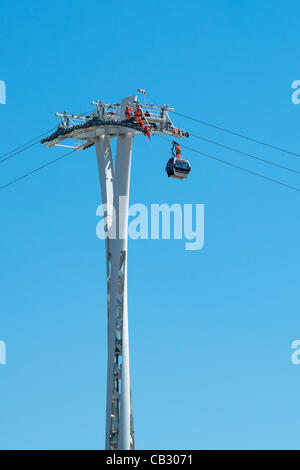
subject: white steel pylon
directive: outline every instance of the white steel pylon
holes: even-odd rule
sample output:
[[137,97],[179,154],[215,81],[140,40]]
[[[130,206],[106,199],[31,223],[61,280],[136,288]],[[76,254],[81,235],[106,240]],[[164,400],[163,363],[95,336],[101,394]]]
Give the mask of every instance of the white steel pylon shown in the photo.
[[[109,450],[122,449],[126,450],[135,449],[130,377],[127,293],[127,242],[130,176],[132,145],[134,136],[142,134],[149,136],[157,133],[164,134],[178,138],[188,137],[188,133],[174,127],[168,113],[171,109],[166,105],[160,106],[140,104],[136,95],[123,98],[120,103],[105,104],[101,101],[91,102],[97,109],[88,116],[63,113],[56,113],[61,119],[61,123],[53,134],[41,141],[49,147],[56,146],[70,147],[60,143],[66,139],[75,139],[80,142],[71,147],[77,150],[83,150],[95,144],[103,206],[107,229],[106,246],[108,333],[107,396],[106,401],[106,436],[105,447]],[[117,138],[116,154],[114,163],[110,142],[111,138]],[[143,119],[137,120],[137,110]]]
[[108,358],[107,381],[106,428],[106,449],[135,449],[131,397],[129,357],[127,290],[127,236],[130,174],[132,143],[133,136],[131,131],[117,137],[117,145],[114,169],[109,136],[105,135],[98,137],[95,143],[97,155],[102,197],[102,202],[106,207],[106,212],[108,235],[106,239],[106,249],[108,312]]

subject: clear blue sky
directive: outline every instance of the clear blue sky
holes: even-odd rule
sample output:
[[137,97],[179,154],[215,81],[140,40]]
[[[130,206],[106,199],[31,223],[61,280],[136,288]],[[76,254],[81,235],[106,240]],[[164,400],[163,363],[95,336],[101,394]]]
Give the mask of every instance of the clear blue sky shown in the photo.
[[[170,146],[157,137],[152,140],[157,152],[141,136],[134,143],[131,191],[131,202],[205,203],[205,247],[199,252],[186,252],[183,241],[129,241],[129,300],[131,364],[136,443],[139,449],[164,449],[300,448],[299,407],[300,368],[291,363],[291,342],[300,337],[299,260],[299,194],[195,154],[185,152],[192,165],[191,177],[184,182],[168,181],[164,169]],[[151,102],[174,105],[176,110],[300,153],[300,107],[291,103],[291,82],[299,78],[299,3],[248,1],[183,2],[179,0],[154,2],[52,1],[27,1],[1,2],[0,80],[7,82],[7,105],[0,105],[1,155],[56,125],[55,111],[88,112],[92,98],[116,101],[141,87],[148,90]],[[106,375],[106,295],[104,245],[96,236],[96,207],[101,201],[94,148],[74,155],[0,193],[1,223],[0,237],[1,253],[0,338],[7,343],[7,366],[0,366],[0,449],[102,449],[104,444]],[[300,170],[300,160],[176,117],[176,124],[200,135]],[[1,165],[0,185],[65,152],[37,146]],[[190,138],[188,145],[300,187],[299,177]]]

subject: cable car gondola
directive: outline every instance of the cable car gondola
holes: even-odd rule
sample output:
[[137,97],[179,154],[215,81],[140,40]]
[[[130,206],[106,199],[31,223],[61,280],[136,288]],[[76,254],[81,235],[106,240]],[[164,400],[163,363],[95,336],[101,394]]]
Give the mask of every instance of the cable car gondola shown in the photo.
[[191,169],[189,161],[181,158],[181,151],[180,146],[177,142],[173,141],[172,146],[172,157],[168,161],[166,167],[166,171],[169,177],[177,178],[182,180],[188,176]]

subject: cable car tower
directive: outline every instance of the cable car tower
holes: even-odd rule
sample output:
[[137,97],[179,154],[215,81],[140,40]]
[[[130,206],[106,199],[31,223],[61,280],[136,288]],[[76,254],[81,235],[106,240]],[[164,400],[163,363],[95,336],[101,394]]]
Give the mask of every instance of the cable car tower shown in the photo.
[[[87,149],[95,144],[104,213],[107,223],[107,236],[105,242],[106,254],[108,333],[107,397],[106,402],[106,438],[105,449],[110,450],[124,449],[129,450],[135,449],[130,378],[127,293],[127,243],[129,196],[132,145],[134,136],[143,135],[149,137],[154,134],[163,134],[178,138],[188,137],[188,133],[174,127],[168,113],[174,110],[166,105],[160,106],[140,104],[136,94],[122,99],[120,103],[106,104],[101,100],[92,102],[96,109],[89,115],[73,115],[66,112],[56,114],[61,120],[56,132],[40,142],[49,147],[55,146],[70,147],[77,151]],[[114,161],[110,142],[112,138],[117,138],[116,153]],[[63,143],[67,139],[76,139],[72,146]]]

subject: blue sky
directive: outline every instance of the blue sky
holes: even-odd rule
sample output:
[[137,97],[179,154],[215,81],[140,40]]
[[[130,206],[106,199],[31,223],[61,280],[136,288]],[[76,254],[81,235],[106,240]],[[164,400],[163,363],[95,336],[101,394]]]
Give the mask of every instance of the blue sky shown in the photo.
[[[150,146],[142,136],[134,141],[130,202],[150,203],[205,203],[205,246],[200,252],[184,251],[184,241],[148,240],[129,241],[129,309],[131,366],[136,442],[138,449],[204,449],[299,448],[299,406],[300,368],[291,363],[291,343],[300,336],[299,261],[299,194],[185,150],[193,168],[188,181],[168,181],[163,168],[169,156],[169,144],[156,137]],[[148,91],[149,100],[158,104],[168,103],[181,112],[299,153],[300,107],[291,103],[291,83],[299,78],[298,49],[300,7],[297,2],[224,1],[206,2],[163,1],[148,4],[135,1],[110,3],[92,0],[85,4],[79,1],[1,2],[0,79],[6,81],[7,105],[0,105],[1,155],[57,125],[56,111],[84,112],[91,109],[90,101],[99,98],[112,103],[142,87]],[[106,294],[104,244],[96,238],[96,208],[101,200],[94,148],[75,154],[37,174],[0,192],[1,224],[0,236],[1,254],[0,338],[7,344],[7,364],[0,367],[0,449],[100,449],[104,447],[106,367]],[[174,116],[174,123],[191,132],[300,170],[299,159]],[[64,153],[63,149],[36,146],[1,165],[0,185]],[[186,145],[300,187],[299,177],[191,138]]]

